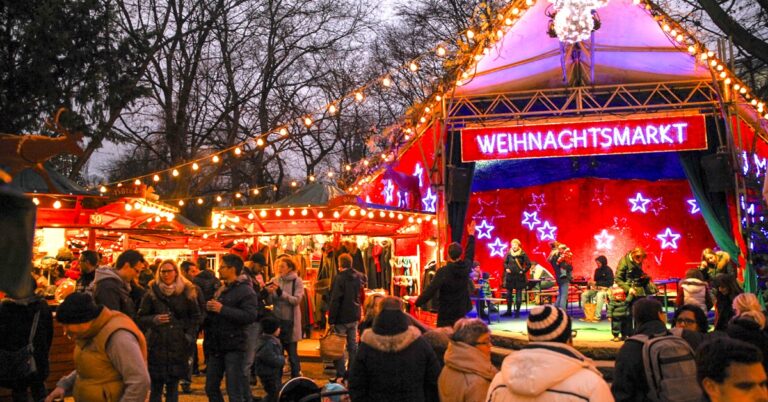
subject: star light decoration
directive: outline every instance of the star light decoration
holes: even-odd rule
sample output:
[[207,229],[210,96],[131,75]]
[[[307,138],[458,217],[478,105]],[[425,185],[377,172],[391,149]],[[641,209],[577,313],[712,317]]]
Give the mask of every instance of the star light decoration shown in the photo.
[[487,216],[490,222],[493,222],[497,218],[505,218],[506,216],[501,209],[498,208],[498,199],[494,202],[486,202],[479,198],[478,203],[480,207],[477,213],[474,214],[473,217],[477,222]]
[[549,221],[545,221],[540,227],[536,229],[540,235],[540,240],[555,240],[555,235],[553,234],[557,231],[557,227],[550,224]]
[[668,248],[677,249],[678,247],[677,241],[680,239],[681,235],[673,232],[668,226],[663,233],[659,233],[656,237],[662,242],[661,247],[662,250]]
[[689,199],[686,201],[689,206],[690,206],[690,214],[695,214],[701,211],[695,199]]
[[504,257],[508,245],[500,240],[499,238],[496,238],[494,242],[493,243],[489,243],[488,246],[491,250],[490,256],[492,257],[495,256]]
[[491,238],[491,232],[495,227],[495,226],[488,224],[488,222],[484,219],[483,219],[480,225],[476,227],[477,235],[477,239],[481,239],[486,238],[490,240]]
[[387,182],[384,187],[384,189],[382,193],[384,195],[385,199],[385,203],[389,204],[393,201],[393,197],[394,187],[392,180],[387,180]]
[[412,175],[417,177],[419,182],[419,187],[423,187],[423,183],[422,176],[424,171],[419,162],[415,164],[414,172]]
[[524,225],[528,225],[529,230],[534,230],[535,226],[539,225],[541,222],[537,217],[538,212],[536,211],[529,213],[527,211],[523,211],[524,219],[520,222]]
[[629,201],[632,205],[631,212],[639,211],[643,213],[647,213],[647,207],[651,200],[643,197],[641,193],[638,192],[635,198],[630,198]]
[[610,250],[612,249],[612,242],[616,237],[612,235],[609,235],[606,229],[603,229],[600,234],[593,236],[597,243],[596,249],[601,250],[601,249]]
[[424,210],[428,212],[436,212],[436,206],[435,206],[437,199],[436,195],[432,193],[431,188],[431,187],[427,189],[427,194],[423,199],[422,197],[422,202],[424,206]]
[[536,211],[540,212],[542,207],[546,205],[545,198],[545,194],[539,194],[533,193],[532,196],[532,202],[527,205],[530,207],[536,209]]
[[605,6],[609,0],[550,0],[556,12],[553,19],[554,25],[554,30],[558,38],[561,42],[573,44],[579,42],[589,39],[593,30],[595,29],[595,22],[592,14],[598,8]]

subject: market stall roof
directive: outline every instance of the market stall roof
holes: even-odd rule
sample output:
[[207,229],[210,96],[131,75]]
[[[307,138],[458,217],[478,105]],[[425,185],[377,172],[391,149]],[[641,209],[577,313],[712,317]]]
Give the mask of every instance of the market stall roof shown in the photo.
[[[630,0],[610,0],[606,6],[596,9],[602,26],[594,33],[594,42],[592,60],[595,70],[594,85],[712,79],[708,66],[681,49],[679,44],[672,40],[650,13]],[[474,79],[456,88],[456,95],[469,95],[481,93],[495,93],[535,89],[568,87],[568,83],[563,79],[563,64],[560,41],[548,35],[549,18],[547,12],[552,3],[542,0],[535,3],[504,35],[501,41],[478,62]],[[589,40],[583,45],[589,49]],[[589,61],[589,55],[584,55],[584,59]]]
[[98,192],[88,190],[56,171],[50,164],[46,163],[44,167],[53,184],[58,188],[51,189],[40,175],[32,169],[25,169],[14,176],[11,185],[23,192],[28,193],[66,194],[71,195],[84,195],[99,196]]
[[212,228],[227,229],[235,232],[248,233],[255,235],[302,235],[339,233],[345,235],[389,236],[389,237],[417,235],[421,230],[421,225],[432,224],[433,214],[402,210],[392,207],[365,203],[357,196],[345,193],[336,186],[318,183],[313,183],[295,194],[271,204],[213,208],[212,217]]

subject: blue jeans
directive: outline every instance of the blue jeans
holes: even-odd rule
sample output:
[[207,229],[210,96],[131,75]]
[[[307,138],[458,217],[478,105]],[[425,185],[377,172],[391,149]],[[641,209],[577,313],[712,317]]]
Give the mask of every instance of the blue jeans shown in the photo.
[[[358,322],[351,322],[353,323],[339,324],[335,324],[333,329],[335,333],[342,335],[346,335],[347,340],[346,344],[346,348],[349,360],[349,361],[353,361],[357,351],[357,332]],[[334,361],[337,377],[347,377],[346,362],[343,356],[341,359]]]
[[250,402],[252,398],[250,387],[250,382],[252,370],[255,363],[255,358],[259,343],[259,339],[261,332],[261,327],[258,322],[254,322],[246,327],[245,331],[246,333],[246,342],[245,346],[246,348],[243,361],[243,374],[247,385],[244,388],[244,396],[243,394],[244,401]]
[[220,387],[222,379],[226,372],[226,383],[228,398],[229,402],[244,402],[243,396],[248,388],[247,382],[243,371],[244,351],[216,352],[211,351],[208,355],[205,390],[209,401],[216,402],[224,402]]
[[561,308],[567,311],[568,301],[568,294],[570,281],[566,280],[558,280],[558,284],[559,288],[558,291],[558,295],[556,303],[555,302],[556,306]]
[[595,299],[596,306],[594,319],[599,320],[602,318],[602,311],[608,294],[608,290],[601,290],[591,289],[583,292],[581,296],[581,301],[582,307],[587,303],[593,299]]

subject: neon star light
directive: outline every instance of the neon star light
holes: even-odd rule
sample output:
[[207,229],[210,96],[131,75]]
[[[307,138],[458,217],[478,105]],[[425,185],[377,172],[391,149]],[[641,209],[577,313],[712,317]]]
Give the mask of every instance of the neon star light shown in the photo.
[[488,246],[491,250],[490,256],[492,257],[495,256],[504,257],[508,245],[500,240],[499,238],[496,238],[494,242],[493,243],[489,243]]
[[686,201],[689,206],[690,206],[690,214],[695,214],[701,211],[695,199],[689,199]]
[[384,190],[382,193],[385,197],[385,203],[389,204],[393,201],[393,197],[394,187],[392,180],[387,180],[387,182],[385,185]]
[[612,249],[612,242],[616,237],[612,235],[609,235],[606,229],[603,229],[600,234],[594,236],[594,239],[598,242],[596,247],[598,250],[603,249],[609,250]]
[[436,195],[432,193],[431,188],[427,188],[427,194],[423,199],[422,197],[422,202],[424,206],[425,211],[430,212],[436,212],[436,206],[435,206],[437,199]]
[[540,227],[536,229],[540,235],[540,240],[555,240],[555,235],[553,234],[557,231],[557,227],[550,224],[549,221],[545,221]]
[[651,200],[643,197],[641,193],[638,192],[635,198],[630,198],[629,201],[632,205],[631,212],[639,211],[643,213],[647,213],[647,207]]
[[539,225],[541,222],[537,217],[538,212],[536,211],[529,213],[525,211],[523,211],[524,218],[521,223],[528,226],[529,230],[534,230],[535,226]]
[[420,164],[416,162],[413,176],[417,176],[419,183],[419,187],[423,187],[423,183],[422,176],[424,171]]
[[672,249],[677,249],[678,247],[677,241],[681,238],[681,234],[674,233],[668,226],[665,231],[661,233],[656,236],[662,242],[661,247],[663,249],[671,248]]
[[481,239],[486,238],[490,240],[491,238],[491,232],[495,227],[495,226],[488,224],[486,220],[484,219],[479,226],[475,227],[478,234],[476,239]]

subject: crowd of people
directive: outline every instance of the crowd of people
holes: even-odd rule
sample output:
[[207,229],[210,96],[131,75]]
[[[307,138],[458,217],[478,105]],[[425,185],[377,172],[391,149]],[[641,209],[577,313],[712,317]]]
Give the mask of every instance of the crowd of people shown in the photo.
[[[526,322],[529,344],[505,357],[499,369],[491,363],[491,330],[483,320],[465,317],[472,309],[475,222],[467,227],[467,244],[452,243],[446,248],[448,260],[414,303],[419,307],[437,301],[437,328],[428,329],[407,312],[407,303],[395,296],[365,295],[366,276],[355,270],[353,257],[343,252],[337,256],[338,271],[331,281],[327,322],[332,331],[344,338],[344,356],[334,361],[335,377],[329,380],[328,390],[348,392],[351,401],[634,401],[657,400],[680,401],[768,401],[768,336],[765,313],[756,296],[742,292],[733,274],[706,250],[701,268],[689,271],[680,284],[679,306],[670,325],[648,277],[642,268],[646,255],[640,248],[630,251],[619,262],[615,277],[604,256],[597,257],[593,286],[582,295],[584,301],[604,298],[616,340],[625,340],[617,355],[612,383],[606,382],[596,364],[572,345],[578,334],[563,304],[566,299],[562,291],[555,305],[538,305],[529,310]],[[87,251],[80,254],[81,274],[74,292],[57,307],[55,318],[75,344],[74,371],[60,379],[52,391],[45,390],[54,320],[48,304],[38,296],[23,300],[5,299],[0,306],[0,324],[6,341],[1,349],[7,358],[32,344],[34,369],[13,374],[0,367],[0,386],[12,389],[14,401],[54,401],[69,394],[82,401],[177,401],[180,392],[188,392],[192,376],[200,373],[197,341],[202,333],[205,368],[205,393],[210,401],[224,401],[223,384],[228,401],[277,401],[285,373],[292,379],[302,375],[297,343],[303,338],[299,305],[304,293],[303,283],[291,258],[277,258],[277,277],[265,278],[265,258],[257,253],[245,259],[231,253],[220,258],[217,274],[193,262],[157,261],[151,269],[140,252],[129,250],[120,255],[113,266],[100,266],[99,254]],[[532,263],[518,241],[504,260],[504,284],[509,293],[506,314],[520,316],[520,294],[525,291]],[[570,249],[554,242],[549,259],[555,273],[553,282],[565,288],[571,279]],[[713,305],[718,310],[712,332],[706,314]],[[585,320],[601,320],[602,306],[588,312]],[[262,399],[252,395],[252,384],[260,383],[266,394]],[[154,273],[143,287],[139,277],[148,270]]]

